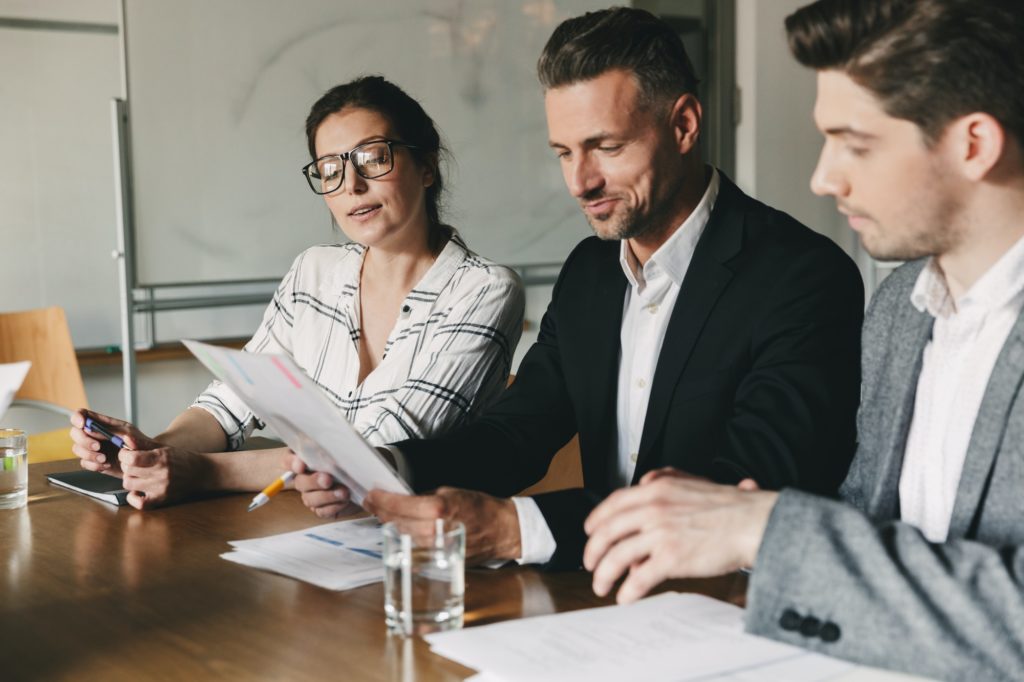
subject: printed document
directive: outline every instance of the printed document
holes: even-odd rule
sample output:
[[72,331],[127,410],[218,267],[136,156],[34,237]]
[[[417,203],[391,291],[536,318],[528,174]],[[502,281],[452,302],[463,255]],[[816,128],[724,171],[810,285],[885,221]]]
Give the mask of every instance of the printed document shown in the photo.
[[275,572],[332,590],[345,590],[380,581],[383,577],[382,549],[383,541],[380,524],[374,517],[319,525],[297,531],[260,538],[230,542],[233,551],[220,555],[225,559],[236,563]]
[[697,594],[666,593],[626,606],[612,606],[517,620],[456,631],[430,634],[425,637],[434,652],[481,672],[480,681],[586,682],[634,680],[758,682],[825,682],[854,668],[851,664],[742,632],[741,608]]
[[0,364],[0,417],[2,417],[14,399],[17,392],[21,386],[32,364],[28,361],[23,361],[14,363]]
[[185,346],[218,378],[235,391],[260,419],[273,427],[281,438],[311,470],[327,472],[351,490],[353,502],[360,505],[368,492],[375,488],[398,493],[410,493],[411,489],[373,447],[369,445],[328,399],[320,389],[289,356],[243,352],[184,339]]

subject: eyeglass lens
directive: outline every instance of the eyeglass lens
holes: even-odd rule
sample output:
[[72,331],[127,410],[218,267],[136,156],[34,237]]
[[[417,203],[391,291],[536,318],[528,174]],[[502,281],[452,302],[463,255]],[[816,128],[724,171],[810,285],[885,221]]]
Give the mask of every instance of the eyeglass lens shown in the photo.
[[[355,171],[364,179],[376,179],[390,172],[393,168],[393,159],[390,147],[386,142],[370,142],[352,149],[347,155]],[[344,179],[346,162],[343,155],[328,155],[318,160],[314,166],[310,167],[308,175],[311,185],[316,192],[323,194],[332,192],[339,188]]]

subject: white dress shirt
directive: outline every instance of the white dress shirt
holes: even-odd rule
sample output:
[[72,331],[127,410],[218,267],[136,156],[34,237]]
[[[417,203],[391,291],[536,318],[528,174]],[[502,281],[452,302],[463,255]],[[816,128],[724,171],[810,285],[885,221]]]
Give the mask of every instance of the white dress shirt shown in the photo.
[[[468,421],[496,399],[507,384],[512,355],[522,331],[524,296],[519,278],[507,268],[493,264],[468,250],[455,231],[428,271],[404,299],[398,319],[385,344],[383,360],[360,382],[360,274],[366,247],[356,244],[314,246],[298,256],[279,286],[258,330],[244,348],[247,352],[289,354],[371,445],[379,445],[394,441],[438,435]],[[231,389],[216,380],[195,400],[193,407],[205,409],[217,419],[228,437],[230,449],[238,449],[253,430],[264,424]]]
[[[613,469],[613,486],[628,486],[633,477],[653,380],[668,324],[698,241],[709,219],[719,190],[720,180],[717,170],[712,169],[710,181],[702,198],[690,216],[641,267],[627,241],[621,241],[620,263],[629,285],[626,289],[620,338],[620,351],[617,400],[618,463]],[[556,542],[534,499],[514,497],[521,533],[522,556],[518,563],[545,563],[555,554]]]
[[933,259],[920,273],[910,299],[918,310],[931,314],[935,319],[932,335],[924,350],[921,371],[916,390],[914,412],[907,441],[899,486],[901,519],[919,528],[928,540],[941,543],[946,540],[970,438],[994,364],[1024,304],[1024,242],[1023,238],[1009,250],[957,301],[953,301],[944,274]]

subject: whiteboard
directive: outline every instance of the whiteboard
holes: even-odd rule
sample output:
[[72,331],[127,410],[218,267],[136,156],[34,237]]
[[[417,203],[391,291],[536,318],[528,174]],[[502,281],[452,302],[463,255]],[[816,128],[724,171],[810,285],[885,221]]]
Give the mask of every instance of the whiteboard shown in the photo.
[[312,244],[340,240],[322,199],[312,194],[298,171],[308,160],[303,128],[309,107],[328,88],[363,74],[382,74],[419,100],[437,123],[456,163],[445,169],[449,208],[443,215],[479,254],[507,264],[559,263],[590,229],[565,188],[558,164],[548,147],[541,89],[535,77],[535,62],[554,27],[563,19],[604,5],[593,0],[408,0],[400,2],[345,0],[176,0],[172,2],[124,0],[138,282],[142,284],[281,277],[296,254]]

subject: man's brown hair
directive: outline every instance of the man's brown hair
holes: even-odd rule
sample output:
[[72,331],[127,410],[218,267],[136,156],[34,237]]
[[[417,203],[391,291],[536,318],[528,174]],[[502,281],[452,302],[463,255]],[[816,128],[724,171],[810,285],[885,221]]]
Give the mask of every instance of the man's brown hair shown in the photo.
[[875,95],[888,115],[911,121],[921,129],[928,144],[934,144],[952,120],[974,112],[984,112],[994,117],[1020,144],[1024,139],[1024,7],[1019,0],[819,0],[796,11],[785,20],[790,49],[800,63],[817,70],[839,70]]

